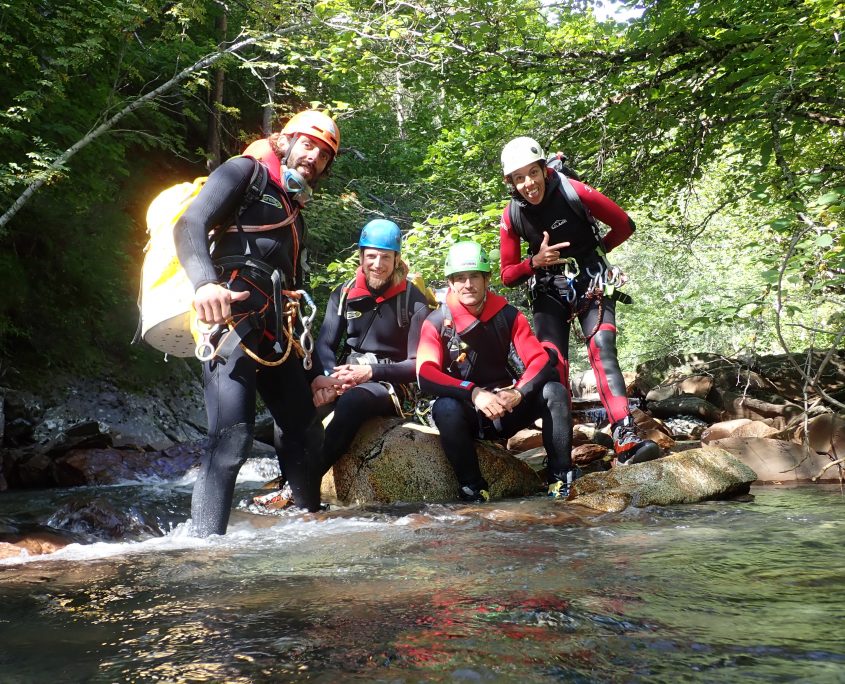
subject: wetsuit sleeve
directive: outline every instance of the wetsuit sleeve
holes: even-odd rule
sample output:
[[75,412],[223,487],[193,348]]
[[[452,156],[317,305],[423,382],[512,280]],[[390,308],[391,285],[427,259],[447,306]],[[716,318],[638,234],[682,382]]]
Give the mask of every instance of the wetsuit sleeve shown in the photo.
[[250,183],[255,161],[249,158],[238,157],[226,162],[212,173],[199,193],[174,226],[174,239],[177,256],[195,290],[208,283],[217,282],[217,277],[209,252],[209,234],[212,229],[231,220],[240,206]]
[[346,319],[337,314],[343,285],[339,285],[331,294],[328,301],[318,337],[315,346],[315,366],[321,365],[320,372],[326,371],[330,374],[337,364],[337,351],[346,328]]
[[534,270],[531,264],[531,258],[530,254],[526,259],[521,259],[521,239],[511,225],[509,208],[510,203],[505,207],[500,224],[500,273],[503,284],[507,286],[516,286],[524,282],[533,275]]
[[439,311],[435,311],[423,322],[420,334],[420,340],[417,352],[417,374],[420,390],[425,393],[437,396],[446,396],[471,402],[473,389],[476,385],[469,381],[462,381],[447,374],[444,370],[444,354],[440,336],[440,329],[441,317]]
[[610,251],[621,244],[631,236],[635,229],[635,224],[625,211],[612,200],[586,184],[570,179],[570,181],[584,204],[595,218],[609,226],[610,230],[604,237],[602,241],[606,252]]
[[407,285],[413,288],[408,298],[407,306],[409,310],[410,318],[408,329],[407,350],[407,356],[405,360],[397,363],[389,364],[377,364],[372,367],[372,381],[384,381],[392,383],[409,384],[416,380],[416,358],[422,325],[430,312],[424,296],[414,285]]
[[517,388],[525,395],[534,392],[551,380],[559,380],[558,374],[551,365],[549,355],[533,333],[526,318],[522,313],[518,312],[512,328],[512,341],[514,348],[526,369],[516,384]]

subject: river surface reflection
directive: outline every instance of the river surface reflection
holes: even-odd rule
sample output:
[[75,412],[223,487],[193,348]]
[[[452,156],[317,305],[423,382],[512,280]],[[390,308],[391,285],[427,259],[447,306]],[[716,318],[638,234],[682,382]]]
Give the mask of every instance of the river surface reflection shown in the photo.
[[[738,682],[845,682],[845,499],[833,487],[755,488],[753,500],[646,509],[603,515],[541,498],[492,502],[484,506],[414,505],[337,509],[318,515],[259,516],[236,511],[228,535],[204,540],[192,539],[178,521],[188,511],[189,485],[99,488],[95,495],[155,513],[169,532],[136,540],[74,544],[50,556],[0,561],[0,682],[467,682]],[[0,522],[45,517],[80,492],[66,491],[0,495]]]

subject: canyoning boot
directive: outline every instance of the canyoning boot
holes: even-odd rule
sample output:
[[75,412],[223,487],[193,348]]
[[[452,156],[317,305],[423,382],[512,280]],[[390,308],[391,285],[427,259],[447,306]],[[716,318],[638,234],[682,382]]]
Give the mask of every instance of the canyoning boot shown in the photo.
[[636,427],[632,416],[628,415],[625,419],[614,424],[612,432],[617,465],[630,465],[650,461],[660,457],[662,453],[660,448],[655,441],[644,439],[637,434]]
[[564,499],[569,495],[573,482],[581,475],[581,471],[577,468],[573,468],[563,473],[557,474],[553,474],[548,488],[547,495],[549,498]]
[[468,485],[462,485],[459,490],[459,497],[462,501],[470,503],[484,503],[490,501],[490,495],[487,489],[480,487]]

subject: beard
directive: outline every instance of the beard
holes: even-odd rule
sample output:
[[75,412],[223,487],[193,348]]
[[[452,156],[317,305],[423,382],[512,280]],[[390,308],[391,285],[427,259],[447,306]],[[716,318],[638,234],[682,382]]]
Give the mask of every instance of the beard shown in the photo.
[[316,181],[318,176],[316,167],[306,159],[304,155],[300,155],[296,157],[291,157],[287,166],[298,171],[311,185]]
[[366,273],[365,277],[368,288],[374,291],[379,291],[388,285],[392,278],[393,273],[380,277],[370,273]]

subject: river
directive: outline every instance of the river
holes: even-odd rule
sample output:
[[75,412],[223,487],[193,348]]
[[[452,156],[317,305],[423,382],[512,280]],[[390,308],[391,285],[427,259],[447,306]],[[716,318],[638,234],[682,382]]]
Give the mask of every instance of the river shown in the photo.
[[[334,508],[325,513],[257,516],[244,509],[234,513],[227,536],[200,540],[189,535],[184,521],[189,509],[190,481],[0,494],[0,529],[50,524],[74,530],[80,541],[48,556],[0,560],[0,681],[5,683],[52,682],[738,682],[845,682],[845,502],[837,487],[752,488],[753,500],[631,510],[620,514],[600,514],[540,497],[470,506],[428,504]],[[73,515],[80,502],[125,513],[128,531],[123,539],[102,542]],[[247,472],[238,489],[245,499],[255,486]]]

